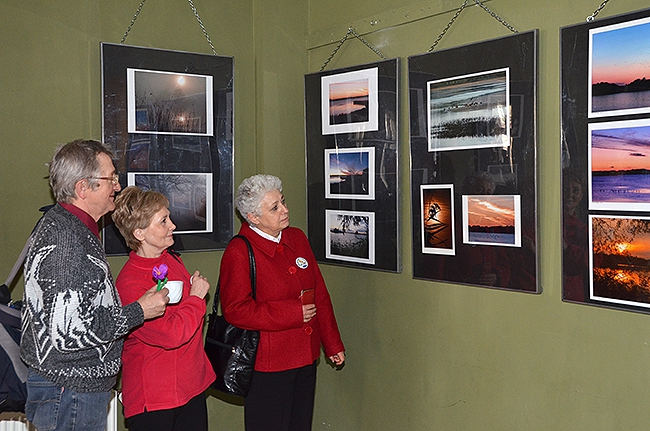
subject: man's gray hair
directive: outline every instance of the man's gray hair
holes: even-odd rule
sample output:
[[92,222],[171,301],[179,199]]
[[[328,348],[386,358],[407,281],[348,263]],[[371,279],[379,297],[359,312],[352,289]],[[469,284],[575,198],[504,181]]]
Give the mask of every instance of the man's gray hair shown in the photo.
[[261,216],[260,208],[261,202],[267,192],[276,190],[282,193],[282,181],[276,176],[264,174],[257,174],[242,181],[237,190],[235,198],[235,205],[240,214],[245,218],[249,214]]
[[97,159],[98,154],[104,153],[113,158],[112,153],[100,142],[93,140],[83,140],[79,139],[60,146],[56,149],[52,160],[49,164],[49,180],[52,191],[57,202],[67,203],[71,203],[75,196],[75,186],[80,180],[87,179],[89,187],[93,187],[99,181],[90,177],[101,177],[100,165]]

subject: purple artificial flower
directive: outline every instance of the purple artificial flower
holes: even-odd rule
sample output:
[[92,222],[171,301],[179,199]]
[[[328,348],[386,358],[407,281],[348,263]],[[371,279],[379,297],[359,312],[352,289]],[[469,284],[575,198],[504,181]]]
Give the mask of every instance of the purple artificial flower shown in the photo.
[[152,272],[153,279],[157,281],[157,291],[160,291],[165,285],[167,281],[167,276],[169,268],[166,264],[162,264],[158,267],[154,266]]

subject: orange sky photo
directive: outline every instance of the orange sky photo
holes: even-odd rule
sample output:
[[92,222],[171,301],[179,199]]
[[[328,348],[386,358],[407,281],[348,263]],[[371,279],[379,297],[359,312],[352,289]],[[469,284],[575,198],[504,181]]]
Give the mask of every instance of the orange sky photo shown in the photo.
[[515,226],[515,202],[512,196],[480,195],[482,196],[468,196],[467,203],[468,226],[484,226],[488,227],[511,226]]

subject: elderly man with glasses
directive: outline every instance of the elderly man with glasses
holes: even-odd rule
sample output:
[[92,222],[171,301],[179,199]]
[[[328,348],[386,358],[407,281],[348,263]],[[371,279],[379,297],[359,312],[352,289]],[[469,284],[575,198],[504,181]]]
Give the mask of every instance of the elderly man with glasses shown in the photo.
[[121,365],[122,338],[134,327],[149,319],[162,315],[168,302],[167,289],[156,292],[154,287],[135,302],[122,307],[99,236],[98,220],[114,208],[115,193],[121,189],[109,151],[100,142],[89,140],[76,140],[58,148],[49,166],[49,181],[57,204],[44,215],[34,231],[24,267],[25,288],[22,321],[21,357],[28,366],[26,416],[38,430],[68,430],[101,431],[105,429],[110,393]]

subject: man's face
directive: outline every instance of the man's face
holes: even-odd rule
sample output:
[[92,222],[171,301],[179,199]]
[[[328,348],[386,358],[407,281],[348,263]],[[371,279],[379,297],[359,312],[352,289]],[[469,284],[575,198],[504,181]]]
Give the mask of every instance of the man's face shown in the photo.
[[86,201],[88,208],[88,213],[97,221],[106,213],[115,209],[114,199],[115,193],[121,190],[121,185],[112,183],[112,178],[115,173],[115,169],[111,159],[107,154],[101,153],[97,155],[97,159],[100,165],[100,177],[111,178],[111,179],[98,179],[96,184],[88,190]]

